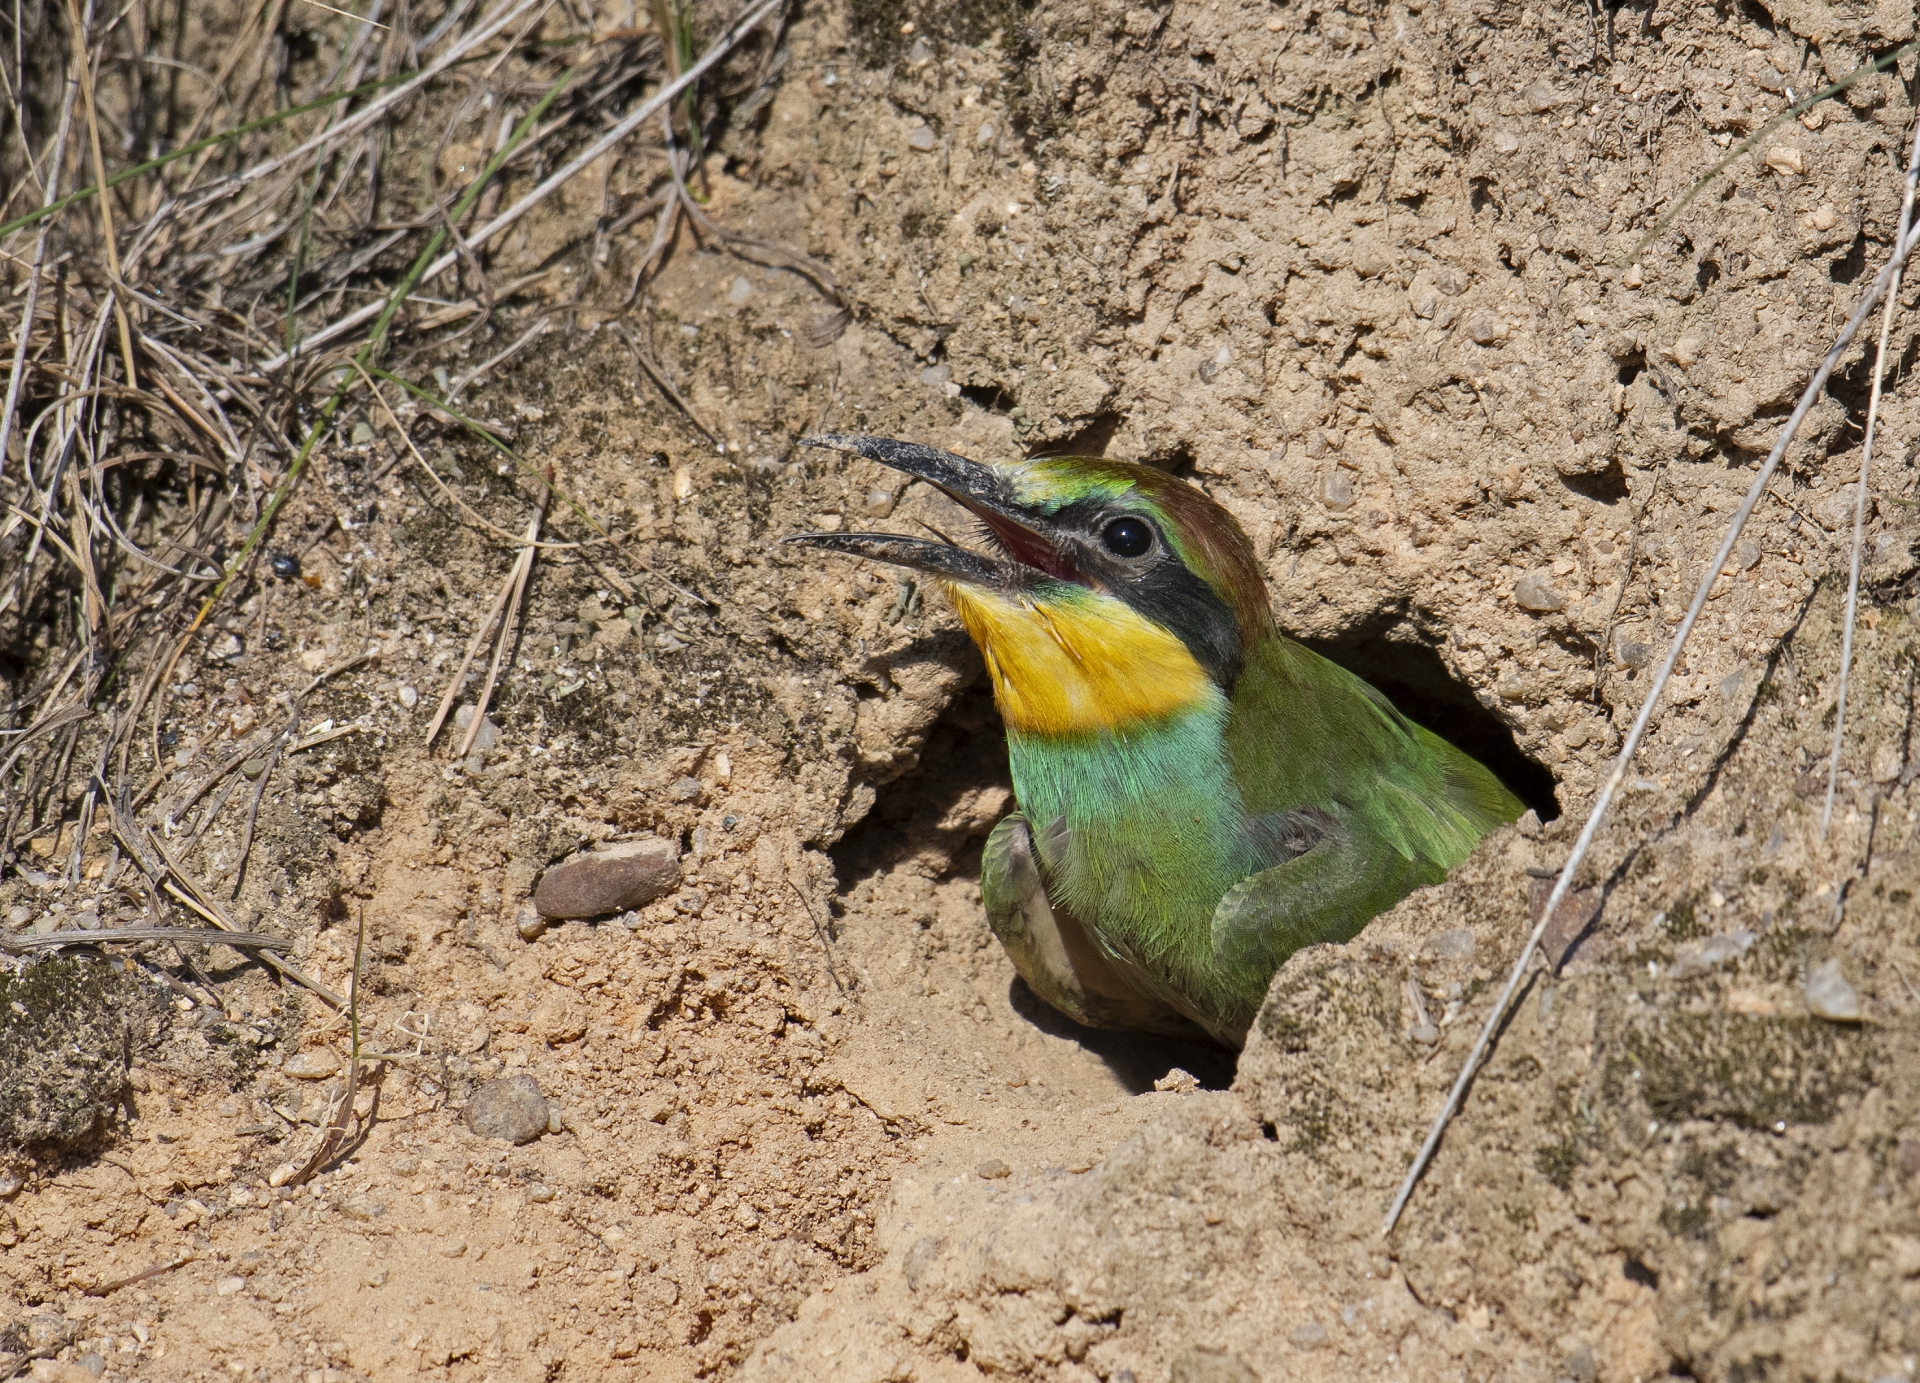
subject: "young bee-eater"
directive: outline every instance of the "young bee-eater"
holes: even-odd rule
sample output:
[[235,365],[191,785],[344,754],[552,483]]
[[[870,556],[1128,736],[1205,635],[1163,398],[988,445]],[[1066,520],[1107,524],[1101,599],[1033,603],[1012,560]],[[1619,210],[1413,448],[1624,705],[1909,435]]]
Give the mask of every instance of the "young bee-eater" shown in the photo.
[[1280,633],[1252,546],[1233,517],[1191,485],[1146,466],[1073,456],[988,465],[920,445],[867,437],[824,436],[808,443],[852,452],[938,486],[983,521],[989,552],[913,537],[875,533],[809,533],[788,540],[905,567],[941,582],[982,655],[1006,727],[1017,810],[997,824],[983,850],[982,896],[989,922],[1023,979],[1043,1000],[1088,1027],[1144,1029],[1241,1045],[1275,971],[1298,948],[1345,940],[1416,887],[1441,880],[1489,830],[1520,815],[1521,805],[1484,766],[1402,715],[1372,686]]

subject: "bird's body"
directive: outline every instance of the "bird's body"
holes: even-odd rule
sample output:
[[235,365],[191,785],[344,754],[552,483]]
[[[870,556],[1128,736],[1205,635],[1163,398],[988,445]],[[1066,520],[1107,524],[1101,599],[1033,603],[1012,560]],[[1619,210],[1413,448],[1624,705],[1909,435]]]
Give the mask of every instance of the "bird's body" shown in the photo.
[[1085,1024],[1206,1034],[1238,1046],[1276,969],[1301,945],[1345,940],[1416,886],[1440,880],[1490,828],[1519,815],[1520,805],[1481,764],[1399,714],[1374,688],[1279,632],[1252,549],[1233,518],[1194,488],[1145,466],[1062,457],[991,468],[923,447],[869,438],[823,439],[937,483],[981,517],[1006,555],[989,559],[952,545],[880,534],[809,534],[799,540],[916,568],[942,579],[985,662],[1006,727],[1018,811],[996,826],[984,853],[982,887],[988,918],[1022,976],[1041,997]]

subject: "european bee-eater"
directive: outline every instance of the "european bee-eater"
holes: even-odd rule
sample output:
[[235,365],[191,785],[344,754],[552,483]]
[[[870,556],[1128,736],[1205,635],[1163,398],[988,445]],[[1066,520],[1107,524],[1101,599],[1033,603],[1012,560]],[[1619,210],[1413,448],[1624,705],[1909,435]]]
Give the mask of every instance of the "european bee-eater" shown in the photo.
[[915,537],[876,533],[807,533],[788,540],[907,568],[940,581],[981,654],[1007,731],[1017,810],[994,827],[983,852],[982,895],[989,923],[1027,984],[1045,1001],[1085,1025],[1194,1035],[1193,1025],[1227,1046],[1240,1046],[1278,966],[1304,945],[1345,941],[1416,887],[1441,880],[1489,830],[1520,815],[1521,805],[1484,766],[1404,716],[1369,684],[1279,632],[1257,557],[1237,521],[1194,486],[1144,465],[1066,456],[989,465],[920,445],[867,437],[824,436],[808,443],[852,452],[938,486],[983,521],[988,552]]

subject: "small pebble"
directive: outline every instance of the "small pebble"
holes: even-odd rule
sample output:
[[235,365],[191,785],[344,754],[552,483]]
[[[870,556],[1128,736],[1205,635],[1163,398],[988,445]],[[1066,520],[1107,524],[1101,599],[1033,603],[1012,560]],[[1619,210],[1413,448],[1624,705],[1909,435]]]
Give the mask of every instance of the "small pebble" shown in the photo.
[[351,431],[351,444],[357,446],[369,444],[374,440],[374,429],[364,420],[355,423]]
[[397,691],[397,697],[403,707],[410,710],[417,705],[419,698],[418,690],[409,684],[402,684]]
[[245,1289],[245,1278],[237,1276],[226,1276],[219,1279],[216,1283],[216,1294],[221,1297],[236,1295]]
[[341,1069],[340,1059],[328,1048],[312,1048],[298,1052],[287,1060],[283,1068],[284,1074],[295,1079],[308,1080],[323,1080],[336,1075]]
[[925,65],[933,59],[935,53],[923,35],[916,38],[908,54],[907,60],[910,65],[917,67]]
[[1811,1013],[1816,1017],[1835,1023],[1852,1023],[1861,1021],[1862,1014],[1857,993],[1854,988],[1844,977],[1840,960],[1835,956],[1811,967],[1804,985],[1804,993]]
[[488,1081],[478,1088],[466,1108],[465,1120],[469,1128],[479,1136],[499,1139],[518,1145],[528,1144],[549,1130],[551,1113],[537,1082],[531,1075],[519,1074]]
[[25,925],[33,918],[33,910],[25,905],[16,905],[9,909],[6,915],[6,920],[9,927],[16,929]]
[[993,121],[985,121],[979,128],[976,134],[975,141],[976,147],[984,149],[993,143],[997,136],[997,129]]
[[728,302],[735,307],[743,306],[752,297],[755,290],[751,281],[744,276],[735,276],[727,294]]
[[1543,114],[1553,109],[1559,102],[1559,94],[1549,82],[1543,79],[1535,82],[1528,87],[1525,94],[1528,108],[1532,113]]
[[536,907],[528,905],[521,908],[516,918],[516,930],[522,939],[529,942],[539,939],[548,929],[548,920],[540,914]]
[[534,894],[534,906],[544,918],[592,918],[631,910],[665,894],[679,882],[680,872],[677,846],[659,837],[613,844],[549,869]]
[[1423,949],[1428,954],[1438,959],[1454,961],[1471,961],[1475,952],[1475,941],[1472,931],[1466,928],[1454,928],[1437,934],[1428,939]]
[[986,1160],[980,1163],[976,1169],[977,1173],[981,1178],[991,1180],[1005,1179],[1011,1175],[1012,1169],[1005,1161],[996,1158]]
[[1770,148],[1765,159],[1766,166],[1777,174],[1784,176],[1797,176],[1803,174],[1805,170],[1804,158],[1801,151],[1796,147],[1788,145],[1781,145]]
[[553,1187],[542,1183],[536,1183],[528,1187],[527,1196],[530,1201],[536,1203],[549,1203],[556,1199],[557,1193]]
[[1328,1330],[1318,1322],[1311,1322],[1296,1328],[1289,1333],[1289,1340],[1297,1348],[1304,1351],[1314,1350],[1326,1344],[1328,1339]]
[[263,758],[248,759],[240,765],[241,774],[250,780],[257,780],[267,767],[267,760]]
[[1336,469],[1323,477],[1320,489],[1322,502],[1327,508],[1336,512],[1343,512],[1353,507],[1355,499],[1352,481],[1345,471]]
[[1503,320],[1489,313],[1478,313],[1471,318],[1467,327],[1469,337],[1477,344],[1484,346],[1492,345],[1507,338],[1509,334],[1509,328]]
[[[472,744],[470,754],[484,754],[490,752],[498,746],[501,736],[500,727],[489,717],[484,720]],[[472,723],[474,715],[474,707],[470,704],[461,706],[454,714],[454,727],[461,740]]]
[[916,152],[931,153],[939,147],[938,137],[930,127],[921,125],[910,132],[907,137],[907,145]]
[[1525,610],[1536,612],[1549,612],[1564,609],[1567,601],[1554,587],[1546,574],[1539,572],[1530,572],[1516,582],[1513,592],[1514,602]]
[[[1168,1377],[1170,1383],[1259,1383],[1260,1377],[1243,1359],[1217,1346],[1195,1345],[1183,1351],[1172,1359]],[[1114,1378],[1119,1379],[1121,1374],[1115,1373]]]

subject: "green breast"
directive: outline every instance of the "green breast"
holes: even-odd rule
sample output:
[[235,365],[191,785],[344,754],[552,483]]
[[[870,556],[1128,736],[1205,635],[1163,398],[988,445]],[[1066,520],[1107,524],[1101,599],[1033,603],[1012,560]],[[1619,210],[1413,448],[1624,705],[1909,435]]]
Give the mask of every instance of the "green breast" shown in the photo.
[[1206,697],[1183,711],[1126,727],[1070,737],[1045,737],[1009,732],[1010,761],[1017,799],[1032,826],[1050,897],[1082,919],[1114,954],[1133,961],[1178,990],[1189,993],[1212,960],[1211,918],[1225,890],[1264,864],[1247,845],[1241,796],[1234,782],[1222,734],[1229,708],[1223,696],[1210,689]]

